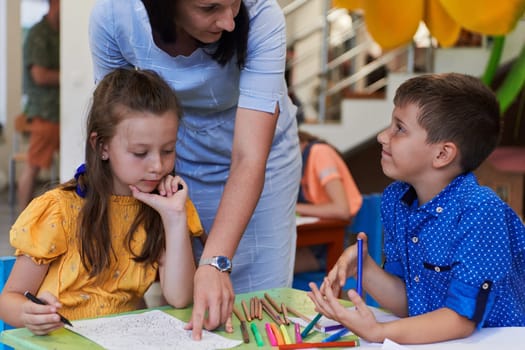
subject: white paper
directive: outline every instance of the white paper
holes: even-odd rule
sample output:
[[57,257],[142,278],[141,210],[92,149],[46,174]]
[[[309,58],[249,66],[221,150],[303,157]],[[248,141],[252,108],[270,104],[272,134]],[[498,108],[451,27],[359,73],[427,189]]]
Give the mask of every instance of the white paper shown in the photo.
[[296,226],[313,223],[319,221],[320,219],[316,217],[308,217],[296,216]]
[[155,310],[142,313],[83,320],[73,321],[73,327],[67,326],[68,329],[92,341],[109,350],[122,350],[139,349],[144,350],[181,349],[204,350],[231,348],[240,345],[242,341],[229,339],[205,330],[203,330],[201,341],[195,341],[191,339],[191,331],[184,330],[185,322],[159,310]]

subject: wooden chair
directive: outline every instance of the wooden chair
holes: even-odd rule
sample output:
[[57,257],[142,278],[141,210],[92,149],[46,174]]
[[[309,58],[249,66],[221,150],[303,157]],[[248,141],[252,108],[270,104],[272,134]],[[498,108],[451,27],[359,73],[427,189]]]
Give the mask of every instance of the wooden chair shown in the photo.
[[[5,256],[0,258],[0,293],[1,293],[7,280],[15,262],[16,258],[13,256]],[[4,322],[0,318],[0,333],[5,330],[14,328]],[[11,348],[4,345],[0,343],[0,350],[6,350]]]

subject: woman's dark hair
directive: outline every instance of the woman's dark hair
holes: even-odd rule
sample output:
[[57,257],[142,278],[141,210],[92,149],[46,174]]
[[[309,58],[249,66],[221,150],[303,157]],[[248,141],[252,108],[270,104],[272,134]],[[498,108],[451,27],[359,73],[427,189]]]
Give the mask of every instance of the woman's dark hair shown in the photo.
[[[235,18],[235,29],[231,32],[224,31],[218,43],[216,50],[209,55],[222,66],[229,62],[236,54],[239,69],[243,67],[245,63],[249,28],[249,21],[248,12],[244,3],[241,1],[239,13]],[[147,11],[151,26],[153,31],[159,34],[162,40],[167,43],[172,43],[176,41],[176,37],[174,17],[176,4],[176,0],[142,0]]]

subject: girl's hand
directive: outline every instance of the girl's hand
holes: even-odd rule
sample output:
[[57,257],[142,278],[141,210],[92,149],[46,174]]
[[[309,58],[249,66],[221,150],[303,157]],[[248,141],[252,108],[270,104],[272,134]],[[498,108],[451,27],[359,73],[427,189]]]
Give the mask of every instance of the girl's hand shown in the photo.
[[381,342],[384,340],[383,333],[383,325],[377,322],[373,313],[367,306],[362,298],[353,289],[348,292],[348,296],[356,308],[349,310],[341,305],[337,297],[333,294],[329,281],[326,277],[322,285],[326,285],[326,292],[323,294],[314,283],[310,283],[311,292],[308,292],[308,295],[315,305],[315,310],[321,313],[326,317],[335,320],[343,325],[355,334],[364,339],[371,342]]
[[[357,243],[356,243],[346,249],[340,257],[325,279],[328,283],[323,282],[320,289],[323,294],[327,293],[326,289],[331,287],[333,295],[339,295],[341,288],[345,285],[347,278],[351,276],[355,277],[357,273]],[[363,232],[358,234],[357,238],[363,240],[363,264],[366,260],[364,257],[366,257],[368,253],[367,244],[367,235]]]
[[57,312],[62,305],[55,296],[48,292],[44,292],[38,296],[43,301],[47,303],[47,305],[40,305],[28,300],[22,306],[22,313],[21,318],[26,328],[36,335],[46,335],[52,331],[63,327],[64,325],[61,321]]
[[157,188],[159,194],[142,192],[136,187],[130,184],[130,188],[134,197],[158,211],[161,216],[167,217],[173,214],[182,213],[185,215],[185,206],[188,193],[186,184],[182,178],[178,176],[167,175],[162,179]]

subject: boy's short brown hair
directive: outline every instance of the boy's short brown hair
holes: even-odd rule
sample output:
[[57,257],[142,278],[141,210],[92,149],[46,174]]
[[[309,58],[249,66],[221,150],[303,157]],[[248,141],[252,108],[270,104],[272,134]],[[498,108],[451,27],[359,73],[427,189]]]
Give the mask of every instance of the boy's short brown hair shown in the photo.
[[395,106],[403,106],[410,103],[416,104],[420,109],[418,120],[419,124],[427,131],[427,143],[435,143],[445,141],[453,142],[459,148],[460,164],[464,172],[472,171],[482,163],[494,149],[499,142],[501,121],[499,104],[492,90],[476,78],[468,75],[456,73],[445,73],[443,74],[427,74],[415,77],[406,81],[397,89],[394,101]]

